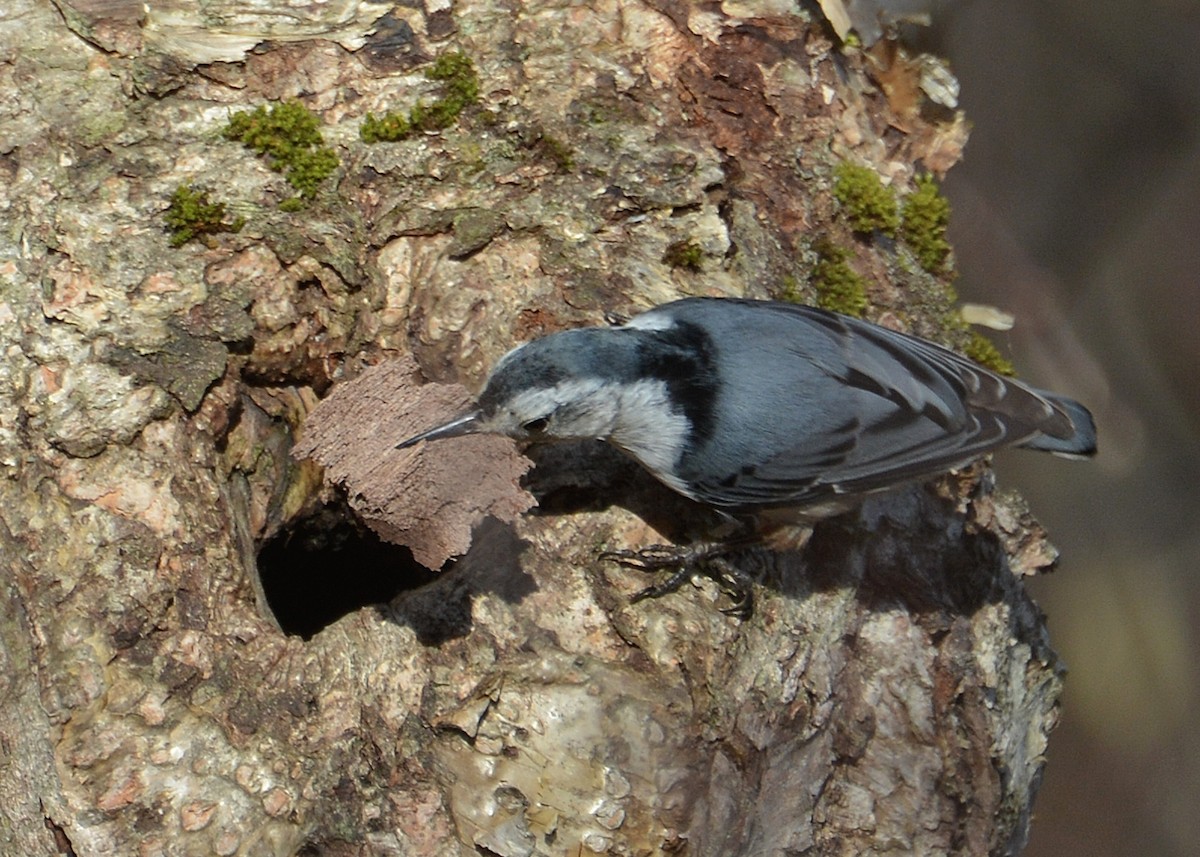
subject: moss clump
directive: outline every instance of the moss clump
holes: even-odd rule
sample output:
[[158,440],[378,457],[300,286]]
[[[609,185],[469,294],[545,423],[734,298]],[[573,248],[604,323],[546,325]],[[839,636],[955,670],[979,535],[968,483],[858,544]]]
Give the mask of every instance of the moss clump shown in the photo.
[[271,169],[285,174],[287,180],[304,199],[313,199],[320,183],[337,169],[339,160],[335,152],[324,145],[318,118],[298,101],[290,100],[268,107],[261,105],[255,110],[234,115],[221,134],[228,139],[237,141],[259,154],[267,157]]
[[697,273],[702,271],[702,262],[704,255],[703,249],[696,243],[688,241],[681,241],[670,244],[667,248],[661,261],[674,268],[683,268]]
[[848,264],[850,253],[844,248],[827,241],[820,241],[814,247],[819,258],[812,271],[811,283],[817,294],[817,305],[821,308],[861,318],[868,306],[864,280]]
[[479,81],[472,60],[460,51],[441,55],[425,73],[428,79],[445,82],[443,94],[431,103],[418,102],[407,115],[391,110],[380,119],[369,113],[360,128],[360,137],[365,143],[396,142],[407,138],[419,130],[430,131],[443,129],[452,126],[463,110],[478,101]]
[[893,237],[901,223],[895,194],[883,184],[877,173],[868,167],[842,162],[836,169],[833,193],[855,232],[866,233],[877,231]]
[[904,199],[901,210],[901,235],[914,252],[922,268],[933,274],[941,273],[945,268],[951,247],[945,236],[950,216],[950,206],[932,176],[924,175],[916,180],[916,190]]
[[299,155],[287,173],[286,177],[290,184],[296,188],[302,198],[311,199],[315,196],[317,188],[321,182],[335,171],[341,161],[331,148],[321,147],[310,152]]
[[1000,374],[1011,376],[1015,375],[1015,369],[1012,363],[1000,353],[996,346],[988,339],[977,331],[970,331],[968,340],[963,349],[963,353],[976,362]]
[[389,142],[395,142],[405,139],[412,134],[412,124],[405,114],[394,112],[388,112],[381,118],[376,118],[373,113],[368,113],[360,128],[360,137],[364,143]]
[[[434,129],[447,127],[455,121],[462,110],[478,101],[479,81],[472,60],[461,52],[450,52],[439,57],[426,73],[427,78],[445,82],[445,93],[427,109],[424,115],[425,122],[442,123],[432,125]],[[427,129],[431,126],[418,121],[414,110],[414,123]]]
[[185,184],[177,187],[172,195],[170,204],[164,216],[166,226],[171,235],[170,246],[178,247],[200,235],[239,231],[244,224],[244,218],[239,217],[231,222],[225,220],[226,207],[223,203],[211,202],[207,191],[195,190],[191,185]]
[[776,296],[781,301],[798,304],[804,304],[805,300],[799,281],[795,276],[789,275],[785,275]]

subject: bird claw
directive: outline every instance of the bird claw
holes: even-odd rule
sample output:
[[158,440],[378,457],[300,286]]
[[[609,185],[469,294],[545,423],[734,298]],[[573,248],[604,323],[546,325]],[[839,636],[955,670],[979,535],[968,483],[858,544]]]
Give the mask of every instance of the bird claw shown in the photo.
[[598,556],[601,560],[614,562],[623,567],[649,572],[675,567],[684,567],[695,564],[700,560],[694,549],[658,544],[635,550],[627,549],[604,551]]
[[692,577],[693,569],[685,564],[663,580],[639,591],[630,597],[630,603],[636,603],[648,598],[657,598],[676,591]]
[[671,569],[675,570],[664,579],[635,593],[630,600],[632,604],[650,598],[657,598],[678,590],[696,574],[701,574],[713,580],[717,585],[733,602],[729,607],[721,608],[722,613],[743,620],[748,619],[753,613],[753,580],[724,556],[729,550],[721,545],[704,544],[695,546],[653,545],[637,550],[622,549],[601,552],[599,558],[604,561],[611,561],[623,567],[645,572],[655,572]]
[[714,581],[724,594],[731,598],[732,604],[728,607],[720,609],[722,613],[743,621],[749,619],[753,612],[754,602],[754,582],[747,573],[723,556],[712,557],[711,565],[706,572]]

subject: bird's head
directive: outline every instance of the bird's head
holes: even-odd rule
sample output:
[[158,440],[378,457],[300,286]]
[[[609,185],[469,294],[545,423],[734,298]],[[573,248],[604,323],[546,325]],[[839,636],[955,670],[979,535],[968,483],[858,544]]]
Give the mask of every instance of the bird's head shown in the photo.
[[406,448],[420,442],[477,433],[502,434],[519,441],[609,438],[619,413],[621,373],[627,370],[627,349],[612,341],[615,331],[588,328],[563,332],[522,345],[505,355],[492,371],[475,407],[447,422],[401,442],[396,448]]

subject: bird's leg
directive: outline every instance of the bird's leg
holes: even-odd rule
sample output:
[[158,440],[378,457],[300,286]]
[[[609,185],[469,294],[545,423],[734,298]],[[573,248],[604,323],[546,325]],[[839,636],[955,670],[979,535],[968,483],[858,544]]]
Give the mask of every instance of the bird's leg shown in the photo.
[[753,608],[753,580],[728,558],[730,554],[752,546],[757,540],[740,539],[726,542],[703,542],[687,546],[654,545],[638,550],[617,550],[600,553],[600,559],[614,562],[624,567],[646,572],[654,572],[673,569],[672,573],[662,580],[634,594],[630,600],[634,603],[649,598],[655,598],[676,591],[696,574],[701,574],[713,580],[733,601],[732,606],[721,611],[741,619],[749,618]]
[[637,550],[623,550],[607,551],[600,554],[600,560],[612,561],[623,567],[650,573],[670,569],[675,569],[668,577],[634,594],[630,601],[635,603],[646,598],[655,598],[678,590],[693,574],[706,566],[708,562],[729,549],[721,543],[699,543],[685,547],[670,545],[653,545]]

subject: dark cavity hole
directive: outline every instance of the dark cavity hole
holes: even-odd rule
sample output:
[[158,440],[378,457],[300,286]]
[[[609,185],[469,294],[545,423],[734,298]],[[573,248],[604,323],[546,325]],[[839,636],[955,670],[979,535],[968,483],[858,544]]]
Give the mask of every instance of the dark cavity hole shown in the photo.
[[327,506],[300,520],[263,545],[258,554],[258,572],[268,605],[284,632],[308,639],[341,617],[366,606],[386,604],[403,592],[423,586],[438,576],[414,561],[408,548],[386,543],[359,522],[347,507]]

